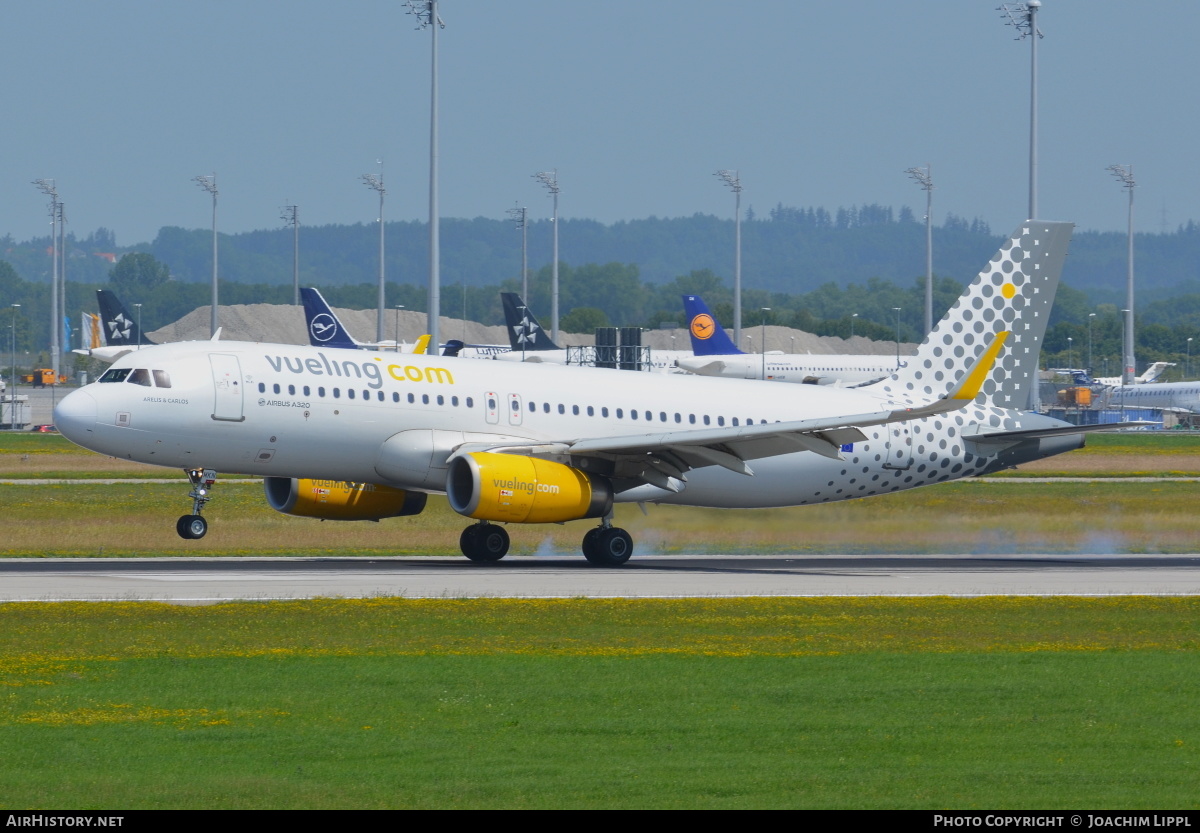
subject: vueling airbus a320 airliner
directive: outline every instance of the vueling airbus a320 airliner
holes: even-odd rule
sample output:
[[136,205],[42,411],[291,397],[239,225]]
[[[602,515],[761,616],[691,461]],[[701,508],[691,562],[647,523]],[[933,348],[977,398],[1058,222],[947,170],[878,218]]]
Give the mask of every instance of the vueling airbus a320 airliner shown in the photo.
[[267,504],[283,513],[335,520],[372,520],[420,513],[430,493],[446,493],[453,510],[475,520],[460,536],[461,551],[474,561],[496,561],[509,550],[504,524],[600,520],[582,539],[582,552],[594,565],[622,565],[633,551],[629,534],[611,524],[614,502],[643,502],[729,508],[801,505],[864,497],[981,474],[1083,446],[1083,429],[1024,411],[1072,227],[1066,223],[1028,221],[1019,227],[906,364],[882,382],[853,390],[747,381],[470,361],[444,357],[269,344],[196,342],[147,347],[120,359],[99,381],[67,396],[55,410],[56,425],[73,442],[101,453],[186,470],[192,483],[193,514],[180,517],[176,530],[185,538],[202,538],[208,526],[201,514],[218,471],[264,476]]

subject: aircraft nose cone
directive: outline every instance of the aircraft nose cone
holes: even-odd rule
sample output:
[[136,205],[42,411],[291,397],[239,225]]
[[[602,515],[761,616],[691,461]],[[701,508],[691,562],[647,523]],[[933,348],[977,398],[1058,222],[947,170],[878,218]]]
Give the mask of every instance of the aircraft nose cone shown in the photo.
[[70,393],[54,407],[54,422],[60,433],[75,443],[86,446],[88,438],[91,437],[97,420],[97,401],[88,391],[80,390]]

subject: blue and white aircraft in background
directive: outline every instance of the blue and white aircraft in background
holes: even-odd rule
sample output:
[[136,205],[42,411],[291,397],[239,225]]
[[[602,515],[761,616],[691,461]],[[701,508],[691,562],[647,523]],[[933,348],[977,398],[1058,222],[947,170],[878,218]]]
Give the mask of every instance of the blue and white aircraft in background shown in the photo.
[[750,355],[739,350],[699,296],[685,294],[683,298],[694,356],[680,358],[677,363],[680,369],[699,375],[823,385],[847,386],[875,382],[887,377],[898,368],[894,358],[876,355],[810,354],[787,354],[775,351]]

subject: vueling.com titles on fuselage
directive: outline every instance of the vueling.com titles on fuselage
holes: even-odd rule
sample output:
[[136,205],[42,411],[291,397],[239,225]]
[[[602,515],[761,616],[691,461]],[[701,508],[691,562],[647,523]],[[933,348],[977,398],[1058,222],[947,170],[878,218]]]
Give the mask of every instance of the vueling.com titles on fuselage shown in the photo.
[[327,376],[351,379],[366,379],[368,387],[376,389],[382,387],[385,373],[394,381],[441,384],[456,384],[450,371],[441,367],[392,364],[384,364],[382,358],[377,357],[372,361],[360,361],[356,359],[330,359],[323,353],[318,353],[318,358],[304,358],[290,356],[270,355],[263,356],[275,372],[289,371],[298,375]]

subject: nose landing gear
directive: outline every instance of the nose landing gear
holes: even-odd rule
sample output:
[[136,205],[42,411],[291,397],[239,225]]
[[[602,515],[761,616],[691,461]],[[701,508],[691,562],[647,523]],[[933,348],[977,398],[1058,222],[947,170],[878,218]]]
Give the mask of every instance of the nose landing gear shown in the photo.
[[194,540],[202,538],[206,535],[208,527],[207,521],[201,515],[204,505],[212,498],[210,493],[215,482],[217,474],[214,470],[204,469],[190,469],[187,473],[192,489],[188,496],[193,500],[193,513],[189,515],[184,515],[179,518],[176,525],[177,532],[180,537],[187,540]]

